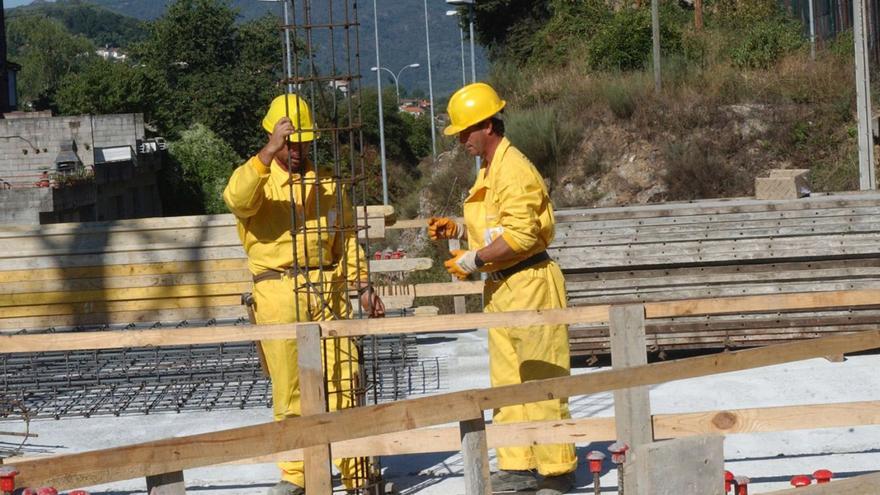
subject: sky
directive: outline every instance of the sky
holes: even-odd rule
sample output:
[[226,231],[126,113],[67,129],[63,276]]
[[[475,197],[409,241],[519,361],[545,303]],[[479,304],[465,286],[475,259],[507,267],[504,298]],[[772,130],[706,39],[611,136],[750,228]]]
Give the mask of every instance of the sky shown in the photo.
[[4,7],[7,8],[12,8],[17,7],[23,5],[29,4],[33,1],[31,0],[4,0]]

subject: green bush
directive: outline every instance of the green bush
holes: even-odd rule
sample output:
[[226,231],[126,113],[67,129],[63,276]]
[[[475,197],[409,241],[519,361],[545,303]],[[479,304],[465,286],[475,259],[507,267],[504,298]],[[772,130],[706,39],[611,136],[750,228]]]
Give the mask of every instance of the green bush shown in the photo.
[[611,111],[617,118],[624,119],[629,119],[635,111],[636,107],[636,96],[630,86],[620,83],[609,83],[603,87],[602,93]]
[[[210,129],[202,124],[195,124],[188,129],[182,132],[179,140],[170,143],[168,152],[173,167],[179,167],[182,181],[172,185],[179,197],[171,201],[163,201],[167,208],[176,209],[179,203],[194,202],[202,212],[212,214],[229,212],[222,198],[222,193],[234,168],[243,161],[235,152],[232,147]],[[194,193],[194,197],[184,195],[188,191]]]
[[768,69],[777,62],[785,55],[801,47],[803,43],[799,24],[790,19],[780,16],[776,16],[771,18],[758,21],[745,28],[740,42],[734,45],[731,55],[732,62],[737,66],[743,68]]
[[[629,8],[617,12],[596,34],[589,45],[589,65],[596,70],[636,70],[645,68],[651,57],[652,49],[652,32],[650,11]],[[661,53],[667,54],[681,51],[681,34],[673,20],[661,15],[660,33],[661,37]]]
[[555,178],[559,166],[564,165],[578,143],[578,139],[582,136],[583,129],[574,121],[561,116],[553,107],[543,107],[535,109],[523,110],[511,113],[506,119],[506,134],[512,143],[525,154],[546,178]]

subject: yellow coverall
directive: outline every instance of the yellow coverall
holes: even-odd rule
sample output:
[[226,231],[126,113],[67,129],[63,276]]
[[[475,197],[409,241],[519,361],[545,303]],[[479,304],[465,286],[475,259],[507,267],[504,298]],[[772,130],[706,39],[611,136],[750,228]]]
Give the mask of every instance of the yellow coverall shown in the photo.
[[[554,235],[554,213],[543,178],[525,156],[504,137],[495,152],[487,175],[482,167],[464,205],[464,216],[470,250],[480,249],[501,235],[517,256],[504,263],[487,263],[482,270],[490,272],[508,268],[546,249]],[[509,385],[570,374],[568,330],[566,325],[545,325],[541,326],[489,328],[490,377],[492,386]],[[484,291],[485,312],[565,308],[566,292],[561,270],[555,261],[544,261],[500,281],[487,280]],[[573,443],[497,448],[498,468],[504,470],[537,470],[543,476],[555,476],[575,471],[577,461]],[[565,419],[570,417],[567,400],[547,400],[539,402],[500,408],[494,411],[493,421],[500,424],[529,421]]]
[[[334,269],[308,270],[310,281],[325,296],[323,305],[320,297],[310,297],[303,286],[306,276],[298,275],[298,293],[294,292],[294,278],[285,273],[280,279],[264,280],[254,285],[255,315],[258,324],[286,323],[302,321],[314,321],[349,317],[350,308],[347,298],[347,281],[367,280],[366,261],[354,231],[336,234],[310,231],[306,234],[297,231],[296,244],[299,267],[338,266]],[[282,271],[293,266],[293,248],[291,230],[291,209],[289,175],[274,161],[268,168],[255,156],[234,171],[223,194],[225,202],[237,218],[238,233],[247,254],[249,270],[255,275],[269,270]],[[339,212],[336,196],[337,182],[316,173],[310,163],[304,177],[306,197],[304,201],[300,174],[293,174],[293,192],[299,227],[304,220],[306,228],[354,226],[353,211],[348,200],[343,201],[343,212]],[[277,339],[261,341],[272,384],[274,420],[301,415],[296,339]],[[358,355],[356,349],[349,339],[324,340],[325,352],[324,366],[328,373],[327,391],[331,410],[349,407],[353,404]],[[279,463],[283,479],[304,488],[305,481],[302,461],[285,461]],[[353,460],[336,460],[348,487],[355,473]]]

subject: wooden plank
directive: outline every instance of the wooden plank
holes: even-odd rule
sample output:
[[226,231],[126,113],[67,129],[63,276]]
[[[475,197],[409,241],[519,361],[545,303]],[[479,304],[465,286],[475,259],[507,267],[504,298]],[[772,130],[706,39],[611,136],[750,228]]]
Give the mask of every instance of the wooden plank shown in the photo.
[[115,301],[137,301],[157,299],[166,299],[199,297],[239,295],[252,290],[253,285],[252,280],[248,282],[166,286],[135,288],[122,288],[94,290],[0,294],[0,307],[32,306],[39,305],[72,305],[89,302],[102,303],[107,303]]
[[462,458],[465,486],[465,495],[492,495],[492,490],[489,475],[489,459],[486,432],[486,425],[482,414],[480,417],[468,420],[463,420],[459,422]]
[[151,309],[139,311],[125,311],[109,313],[99,313],[93,312],[62,315],[10,318],[0,318],[0,331],[6,330],[37,329],[71,327],[92,325],[142,323],[157,323],[161,326],[174,325],[184,320],[237,319],[242,318],[246,320],[247,316],[246,309],[239,302],[233,305],[221,306],[163,309]]
[[731,434],[786,431],[801,429],[816,429],[878,424],[880,420],[880,401],[804,405],[681,413],[653,415],[654,433],[655,439],[676,438],[692,435],[717,434]]
[[[612,363],[613,369],[623,369],[647,364],[645,332],[645,313],[643,305],[628,305],[624,306],[611,306],[609,321]],[[614,390],[614,409],[617,420],[617,439],[626,442],[633,448],[653,441],[649,392],[645,386],[637,388]]]
[[95,485],[129,477],[134,467],[142,474],[149,475],[210,465],[337,441],[425,427],[477,416],[482,410],[554,398],[589,394],[778,364],[823,356],[827,354],[853,352],[880,347],[880,330],[863,333],[685,359],[629,368],[529,382],[517,385],[465,391],[296,418],[275,422],[57,457],[17,464],[21,474],[18,479],[23,486],[54,486],[60,488]]
[[232,306],[240,304],[240,295],[221,295],[219,296],[193,297],[185,297],[165,299],[152,299],[128,301],[94,301],[70,304],[58,304],[31,306],[16,306],[3,309],[3,318],[11,318],[41,316],[86,314],[93,312],[101,313],[168,309],[219,306]]
[[211,260],[198,260],[179,262],[165,262],[138,264],[122,264],[118,265],[106,264],[91,266],[26,270],[14,270],[0,271],[0,283],[4,283],[24,281],[91,278],[128,277],[148,275],[171,275],[175,274],[233,270],[247,270],[247,260],[243,257],[238,258]]
[[870,290],[819,292],[814,293],[747,296],[711,299],[699,299],[684,301],[645,303],[646,318],[657,318],[694,315],[724,314],[758,312],[851,307],[860,306],[872,306],[880,303],[880,290]]
[[873,473],[865,475],[842,479],[834,479],[831,483],[819,484],[796,488],[767,492],[764,495],[875,495],[880,492],[880,473]]
[[[232,328],[212,327],[176,329],[172,332],[161,330],[122,331],[114,332],[83,332],[72,334],[32,335],[8,335],[0,337],[0,347],[6,352],[29,352],[132,347],[151,345],[184,345],[282,338],[288,338],[295,333],[296,323]],[[322,324],[325,335],[338,337],[403,333],[427,333],[504,326],[524,326],[607,322],[609,307],[599,305],[562,309],[462,315],[454,319],[447,316],[329,321]],[[875,306],[880,299],[880,290],[865,290],[802,294],[793,294],[649,303],[645,305],[647,318],[665,318],[677,316],[796,310],[801,309]]]
[[[298,364],[302,415],[307,416],[325,413],[327,409],[325,390],[325,377],[322,363],[324,355],[321,337],[321,327],[317,324],[304,324],[298,326],[296,330]],[[305,481],[310,493],[321,495],[332,495],[330,447],[329,443],[304,448],[304,459]]]
[[[295,335],[296,323],[232,327],[201,327],[173,329],[85,332],[0,336],[0,347],[6,352],[29,352],[117,348],[132,347],[201,344],[287,338]],[[529,326],[578,322],[607,321],[608,306],[595,306],[562,309],[483,314],[468,314],[453,318],[444,315],[436,316],[358,320],[338,320],[322,322],[322,330],[326,336],[334,337],[441,332],[501,326],[509,326],[514,321],[516,325]]]

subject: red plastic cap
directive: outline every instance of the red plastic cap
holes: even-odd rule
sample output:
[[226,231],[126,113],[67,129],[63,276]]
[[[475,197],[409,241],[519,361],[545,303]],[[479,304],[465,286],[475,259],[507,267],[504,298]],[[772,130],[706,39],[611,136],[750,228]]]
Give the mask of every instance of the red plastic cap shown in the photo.
[[58,490],[53,487],[42,487],[37,489],[37,495],[58,495]]
[[829,470],[825,469],[821,469],[814,472],[812,477],[816,480],[817,484],[821,484],[830,482],[833,477],[833,473]]
[[587,456],[587,460],[589,461],[589,468],[591,473],[601,473],[602,469],[602,465],[606,455],[599,451],[594,451],[589,452]]
[[737,495],[748,495],[748,485],[750,481],[749,477],[743,476],[738,476],[734,479],[737,485]]
[[629,445],[624,442],[616,442],[609,446],[609,451],[612,455],[611,460],[616,464],[620,464],[625,462],[626,457],[626,453],[629,449]]
[[27,487],[29,488],[25,488],[21,493],[21,495],[37,495],[36,489],[35,491],[34,489]]
[[791,478],[790,484],[795,487],[799,487],[808,486],[811,484],[811,478],[805,475],[798,475]]
[[732,472],[728,471],[724,471],[724,489],[725,493],[729,492],[731,490],[734,479],[734,475]]
[[84,490],[72,490],[74,491],[70,491],[68,495],[90,495],[89,492],[88,492]]
[[12,466],[0,466],[0,492],[10,492],[14,491],[15,485],[14,480],[15,476],[19,474],[18,470]]

